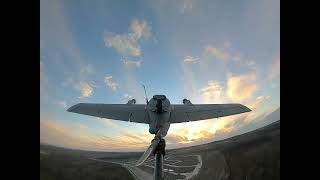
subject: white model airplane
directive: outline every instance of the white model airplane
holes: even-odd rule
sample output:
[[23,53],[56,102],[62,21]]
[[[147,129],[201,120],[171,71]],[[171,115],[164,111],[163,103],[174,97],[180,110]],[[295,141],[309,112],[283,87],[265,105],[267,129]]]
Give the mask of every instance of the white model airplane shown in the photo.
[[160,152],[163,156],[165,152],[165,140],[163,139],[167,134],[170,124],[202,120],[227,116],[248,112],[252,110],[241,104],[192,104],[188,99],[183,99],[183,104],[171,104],[168,98],[164,95],[154,95],[150,102],[146,97],[147,104],[136,104],[136,99],[129,100],[127,104],[102,104],[80,103],[71,107],[66,111],[92,116],[117,120],[149,124],[149,132],[156,135],[149,147],[136,164],[137,166],[141,165],[152,153]]

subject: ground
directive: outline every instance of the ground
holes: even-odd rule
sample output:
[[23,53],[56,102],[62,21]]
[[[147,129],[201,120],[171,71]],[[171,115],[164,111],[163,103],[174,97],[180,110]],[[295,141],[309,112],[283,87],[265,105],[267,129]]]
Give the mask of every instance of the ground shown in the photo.
[[[164,173],[165,179],[189,179],[196,180],[200,179],[217,180],[225,180],[223,179],[238,180],[242,179],[249,180],[261,180],[280,179],[280,120],[267,126],[248,133],[217,142],[185,148],[171,150],[167,151],[164,160]],[[78,179],[152,179],[154,163],[153,156],[149,157],[145,163],[137,168],[134,164],[142,153],[104,153],[68,150],[47,146],[40,146],[40,179],[46,180],[65,179],[69,180]]]

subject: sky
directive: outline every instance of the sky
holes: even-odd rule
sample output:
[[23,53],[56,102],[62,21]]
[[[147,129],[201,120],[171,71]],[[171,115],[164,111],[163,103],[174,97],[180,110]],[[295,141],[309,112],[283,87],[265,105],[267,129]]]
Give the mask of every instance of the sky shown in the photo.
[[252,126],[264,117],[280,107],[280,0],[138,0],[134,1],[128,0],[119,1],[103,0],[88,1],[84,0],[40,0],[40,143],[48,144],[76,149],[103,151],[143,151],[154,137],[148,131],[148,125],[93,117],[67,112],[66,109],[77,103],[125,103],[134,97],[138,104],[145,104],[145,98],[142,84],[145,85],[149,98],[156,94],[165,94],[172,104],[182,104],[182,99],[187,98],[194,104],[223,103],[241,103],[252,109],[250,113],[202,121],[177,124],[172,124],[166,137],[167,147],[172,148],[189,146],[223,139],[241,133],[241,129]]

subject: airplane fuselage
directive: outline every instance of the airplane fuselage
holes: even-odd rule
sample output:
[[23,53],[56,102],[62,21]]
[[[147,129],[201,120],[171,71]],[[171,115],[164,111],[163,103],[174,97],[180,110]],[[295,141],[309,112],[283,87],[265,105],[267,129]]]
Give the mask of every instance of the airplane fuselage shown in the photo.
[[[149,132],[152,134],[161,134],[162,137],[166,136],[170,126],[170,115],[172,108],[169,99],[165,98],[167,97],[163,95],[154,95],[152,99],[148,102],[146,109],[148,112],[149,117],[150,121],[149,126]],[[160,131],[159,133],[157,132]]]

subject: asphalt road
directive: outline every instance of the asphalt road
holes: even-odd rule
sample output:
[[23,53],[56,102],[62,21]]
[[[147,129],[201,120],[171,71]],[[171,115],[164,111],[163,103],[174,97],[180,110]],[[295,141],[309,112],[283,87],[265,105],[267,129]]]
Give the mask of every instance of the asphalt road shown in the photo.
[[[167,155],[164,159],[164,174],[166,179],[181,179],[186,180],[191,178],[198,174],[202,166],[202,160],[201,155],[191,155],[177,156]],[[124,167],[132,174],[135,179],[140,180],[153,180],[154,160],[152,155],[151,157],[147,159],[145,163],[140,166],[139,167],[135,166],[135,161],[131,161],[123,163],[121,162],[109,161],[91,158],[89,159],[96,161],[119,164]]]
[[152,174],[150,174],[140,169],[133,164],[131,163],[133,162],[127,163],[121,163],[113,161],[99,160],[101,159],[88,158],[91,160],[103,162],[110,163],[118,164],[126,168],[132,175],[136,180],[152,180],[153,178]]

